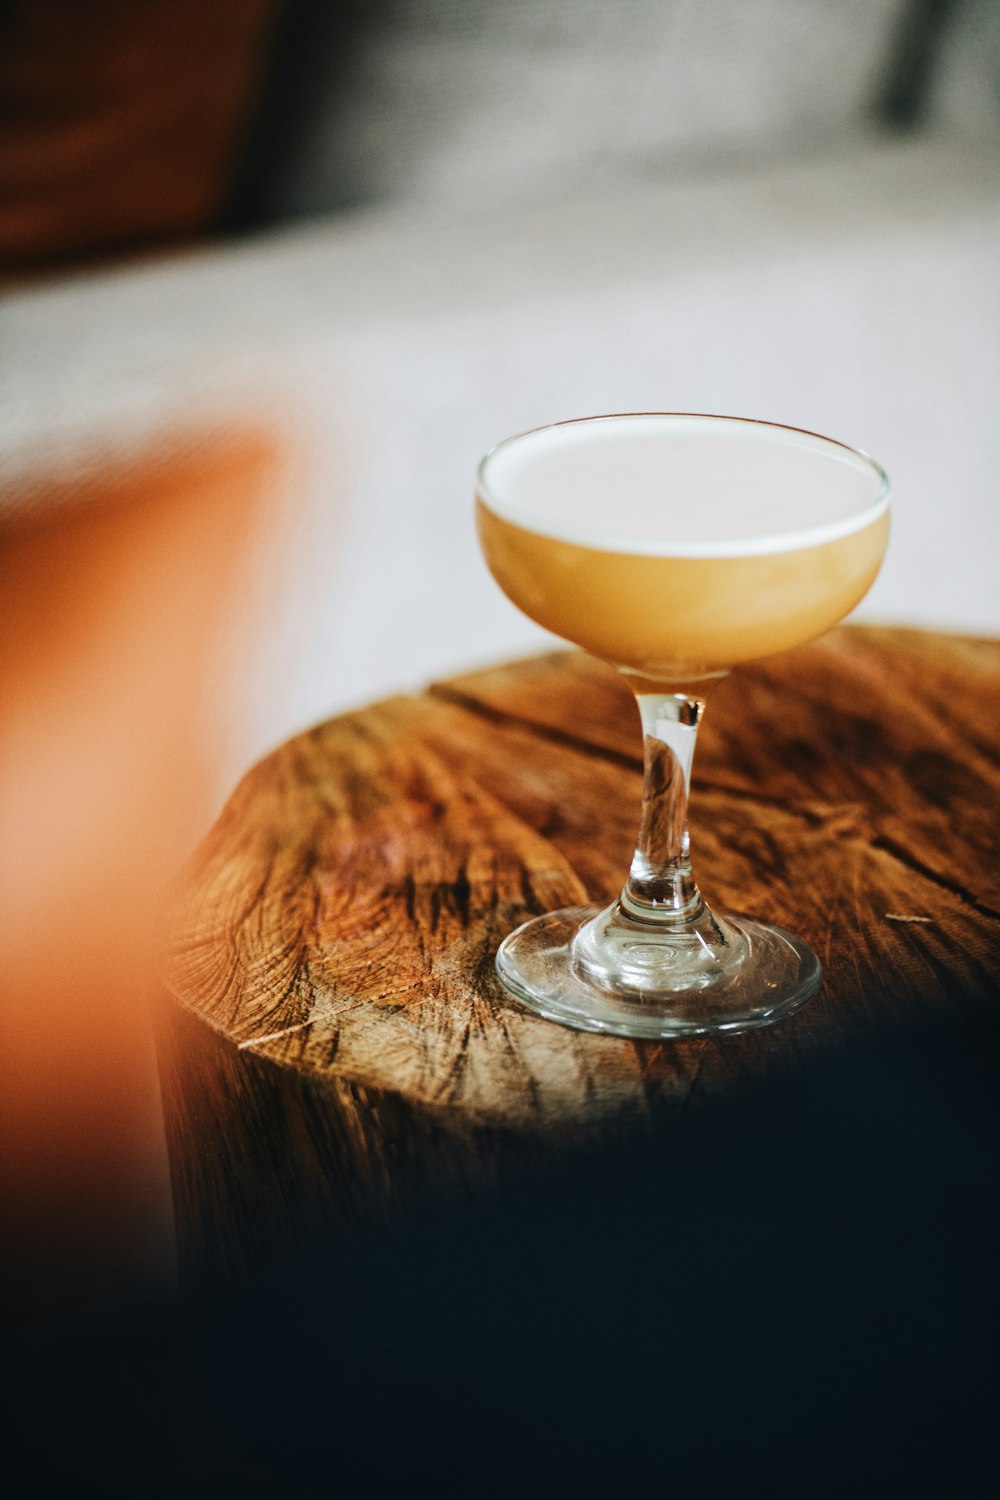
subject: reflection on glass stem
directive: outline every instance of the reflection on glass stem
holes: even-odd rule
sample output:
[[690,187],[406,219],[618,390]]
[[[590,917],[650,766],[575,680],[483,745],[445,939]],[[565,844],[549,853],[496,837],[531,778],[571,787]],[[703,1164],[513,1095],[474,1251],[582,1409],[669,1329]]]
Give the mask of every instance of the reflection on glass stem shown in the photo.
[[644,781],[642,811],[637,844],[621,903],[630,916],[646,919],[691,917],[703,904],[692,874],[687,814],[692,762],[704,701],[679,694],[643,694],[637,696],[644,731]]

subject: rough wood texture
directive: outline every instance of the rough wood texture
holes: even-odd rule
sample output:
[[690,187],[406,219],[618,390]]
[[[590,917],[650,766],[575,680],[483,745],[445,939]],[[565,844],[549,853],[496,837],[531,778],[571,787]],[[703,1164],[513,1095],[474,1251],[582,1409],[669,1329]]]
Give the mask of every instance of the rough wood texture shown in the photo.
[[696,872],[708,900],[776,920],[809,940],[824,963],[824,989],[801,1013],[767,1030],[725,1039],[655,1045],[575,1033],[528,1015],[505,997],[492,972],[498,940],[530,913],[617,894],[632,850],[640,800],[640,738],[635,707],[618,675],[578,654],[562,652],[469,675],[334,720],[288,742],[247,776],[189,866],[180,893],[167,975],[176,1001],[164,1068],[183,1250],[209,1276],[249,1267],[316,1223],[332,1227],[398,1208],[416,1194],[487,1180],[572,1144],[683,1113],[866,1026],[913,1022],[995,1001],[1000,970],[995,812],[1000,788],[1000,643],[899,631],[845,628],[802,650],[736,673],[713,694],[699,745],[691,817]]

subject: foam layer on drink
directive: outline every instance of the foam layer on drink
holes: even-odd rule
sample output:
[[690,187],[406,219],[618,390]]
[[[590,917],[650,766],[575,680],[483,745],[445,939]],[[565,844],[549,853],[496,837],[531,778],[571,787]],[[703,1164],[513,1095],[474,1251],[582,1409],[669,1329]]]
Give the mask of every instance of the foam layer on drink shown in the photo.
[[483,463],[479,497],[500,517],[543,535],[607,551],[678,557],[718,557],[769,553],[831,541],[872,522],[888,505],[884,475],[872,461],[829,439],[791,429],[746,420],[678,415],[639,415],[591,419],[554,425],[503,443]]

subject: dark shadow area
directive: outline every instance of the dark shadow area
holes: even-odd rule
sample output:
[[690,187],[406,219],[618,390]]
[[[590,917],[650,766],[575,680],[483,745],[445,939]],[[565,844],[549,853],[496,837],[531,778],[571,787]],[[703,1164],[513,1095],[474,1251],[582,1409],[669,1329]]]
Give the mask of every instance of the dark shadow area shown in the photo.
[[919,124],[927,112],[943,44],[956,9],[956,0],[910,0],[899,20],[894,46],[886,67],[874,110],[876,119],[897,130],[907,130]]
[[994,1019],[860,1041],[760,1093],[750,1093],[666,1136],[575,1158],[530,1186],[421,1213],[394,1229],[316,1247],[251,1289],[17,1338],[6,1347],[14,1469],[37,1487],[99,1479],[103,1492],[260,1494],[397,1493],[425,1485],[449,1494],[986,1495],[999,1477],[992,1433],[995,1398],[998,1113]]
[[[304,133],[312,128],[329,98],[337,96],[364,46],[366,8],[361,0],[342,0],[333,6],[318,0],[283,0],[259,97],[246,126],[244,146],[235,170],[231,190],[222,212],[220,230],[237,234],[262,227],[281,219],[282,183],[286,173],[294,168]],[[359,186],[341,183],[328,204],[329,211],[352,205]]]

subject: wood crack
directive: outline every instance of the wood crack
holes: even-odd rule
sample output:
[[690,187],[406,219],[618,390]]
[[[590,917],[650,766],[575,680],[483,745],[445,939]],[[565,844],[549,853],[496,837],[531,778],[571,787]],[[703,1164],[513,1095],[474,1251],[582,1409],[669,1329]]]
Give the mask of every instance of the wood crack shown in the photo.
[[[638,752],[634,755],[594,742],[547,724],[497,708],[474,697],[440,683],[433,683],[426,690],[428,695],[470,712],[490,722],[526,730],[541,738],[574,749],[584,754],[633,769],[642,769],[642,756]],[[637,738],[641,744],[641,737],[637,726]]]
[[926,864],[899,842],[884,834],[877,834],[871,839],[869,847],[883,851],[903,865],[911,872],[926,879],[957,897],[980,915],[994,921],[1000,920],[1000,911],[983,902],[958,881],[953,880]]

